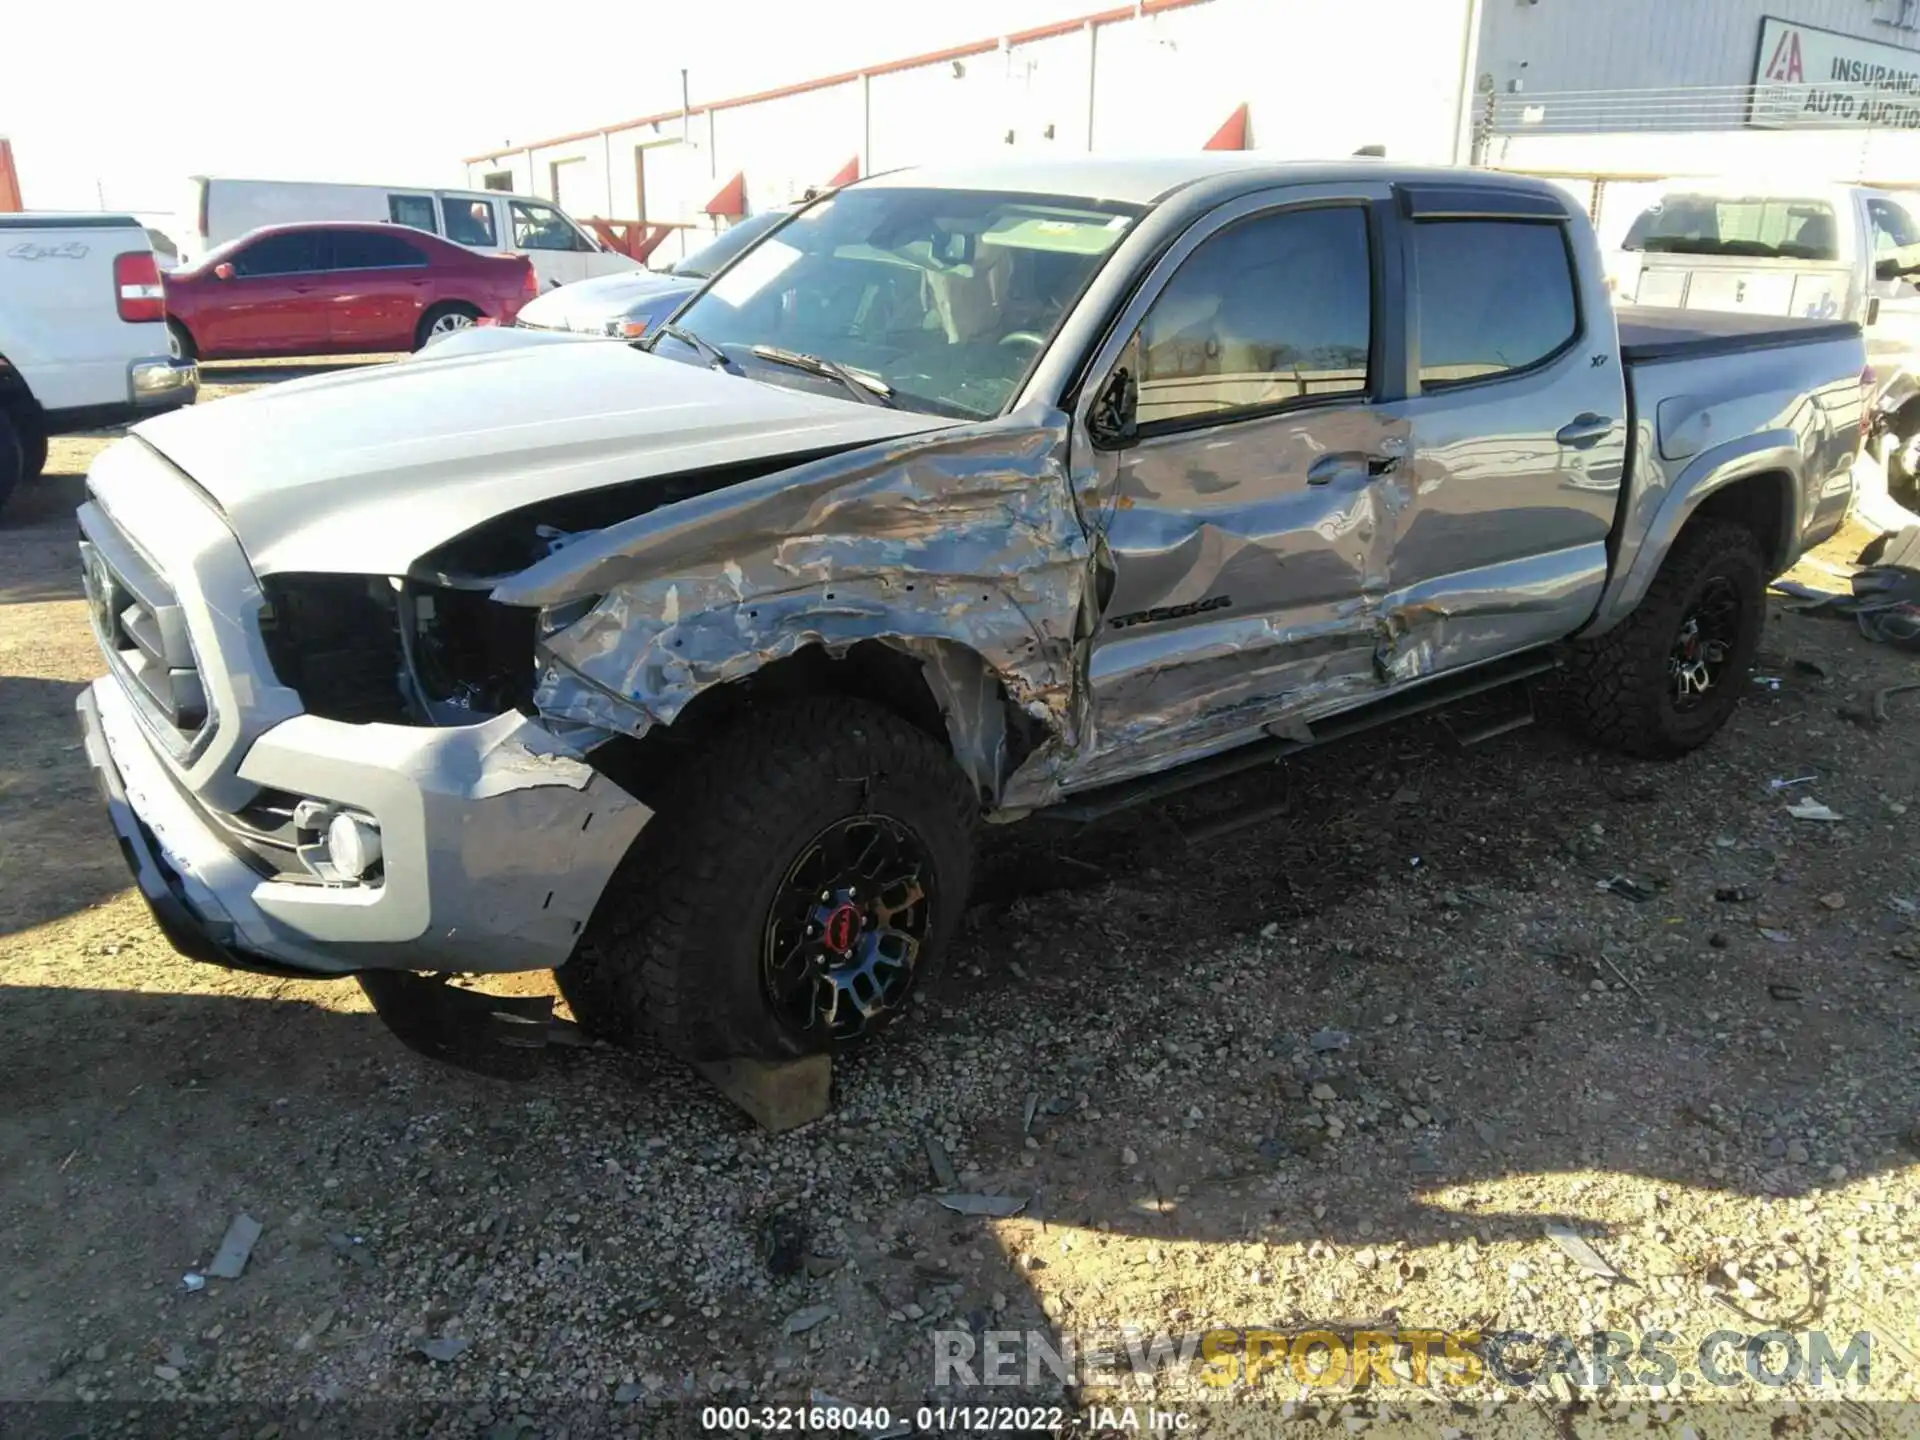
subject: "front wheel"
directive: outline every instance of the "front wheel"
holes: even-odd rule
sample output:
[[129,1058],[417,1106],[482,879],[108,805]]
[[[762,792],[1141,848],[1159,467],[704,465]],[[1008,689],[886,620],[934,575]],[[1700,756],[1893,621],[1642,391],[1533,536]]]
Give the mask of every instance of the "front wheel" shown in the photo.
[[886,710],[842,697],[816,697],[747,716],[688,765],[608,887],[574,957],[556,973],[560,987],[584,1027],[611,1040],[631,1041],[645,1024],[674,1052],[698,1060],[732,1057],[782,1059],[839,1048],[877,1033],[900,1015],[951,944],[970,885],[975,795],[943,745]]
[[1596,741],[1631,754],[1652,757],[1677,756],[1703,744],[1722,728],[1738,703],[1764,627],[1767,575],[1756,536],[1737,522],[1696,520],[1679,537],[1642,601],[1628,618],[1600,637],[1573,645],[1564,694],[1573,719]]

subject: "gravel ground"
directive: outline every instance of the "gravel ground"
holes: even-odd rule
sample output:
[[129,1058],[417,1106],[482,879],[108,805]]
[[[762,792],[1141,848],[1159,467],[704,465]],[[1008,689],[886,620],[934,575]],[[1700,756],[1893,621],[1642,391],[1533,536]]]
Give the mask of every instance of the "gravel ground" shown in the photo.
[[[71,724],[72,696],[96,670],[70,539],[90,438],[55,442],[50,480],[18,497],[0,530],[0,1152],[0,1400],[60,1401],[15,1416],[213,1417],[232,1434],[267,1436],[234,1409],[178,1410],[154,1402],[433,1401],[445,1433],[536,1434],[561,1404],[575,1427],[697,1425],[695,1403],[793,1403],[816,1391],[902,1414],[923,1403],[1153,1399],[1219,1431],[1280,1420],[1171,1366],[1150,1387],[933,1389],[934,1331],[1044,1329],[1098,1338],[1129,1324],[1182,1336],[1212,1327],[1674,1333],[1682,1372],[1711,1331],[1872,1332],[1871,1380],[1844,1384],[1848,1433],[1913,1433],[1916,1395],[1920,1065],[1911,1044],[1920,968],[1915,695],[1875,726],[1866,702],[1915,666],[1840,622],[1774,612],[1755,689],[1726,736],[1682,763],[1654,767],[1598,756],[1546,725],[1460,751],[1461,715],[1410,722],[1144,815],[1084,830],[1038,822],[994,833],[962,942],[930,1008],[838,1071],[830,1119],[769,1139],[682,1067],[655,1052],[553,1051],[535,1080],[509,1084],[442,1068],[392,1041],[355,987],[226,974],[176,957],[130,893]],[[1563,1374],[1502,1405],[1503,1386],[1320,1388],[1281,1371],[1248,1390],[1304,1424],[1466,1434],[1699,1425],[1702,1407],[1658,1408],[1713,1390],[1712,1424],[1798,1434],[1808,1384],[1671,1385],[1600,1394]],[[962,1217],[935,1203],[929,1139],[950,1157],[960,1188],[1024,1199],[1012,1218]],[[265,1227],[241,1276],[186,1289],[243,1211]],[[1869,536],[1849,530],[1799,573],[1826,586]],[[1788,816],[1790,798],[1812,795],[1845,818],[1825,825]],[[1208,840],[1218,818],[1258,802],[1268,817]],[[261,383],[276,367],[209,367],[215,382]],[[1592,1242],[1583,1265],[1550,1225]]]

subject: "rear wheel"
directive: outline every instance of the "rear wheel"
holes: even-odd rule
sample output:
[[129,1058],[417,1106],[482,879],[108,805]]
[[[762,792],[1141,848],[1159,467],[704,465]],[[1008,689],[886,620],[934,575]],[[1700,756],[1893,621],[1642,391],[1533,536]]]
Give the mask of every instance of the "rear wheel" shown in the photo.
[[962,915],[971,877],[974,795],[944,746],[882,708],[841,697],[817,697],[748,716],[687,767],[610,884],[574,957],[556,975],[581,1024],[606,1038],[630,1042],[645,1023],[673,1051],[692,1059],[748,1056],[775,1060],[833,1049],[864,1039],[897,1019],[942,957]]
[[0,409],[0,509],[4,507],[17,483],[26,476],[26,451],[20,430],[14,417],[4,409]]
[[1682,532],[1642,602],[1627,619],[1594,640],[1574,645],[1564,694],[1573,718],[1594,740],[1629,753],[1651,757],[1676,756],[1704,744],[1724,725],[1738,703],[1764,627],[1765,565],[1754,533],[1736,522],[1697,521]]
[[480,318],[481,313],[477,308],[462,302],[451,302],[433,307],[422,318],[416,334],[415,349],[419,350],[435,338],[469,328]]
[[1891,433],[1887,438],[1886,465],[1888,489],[1892,498],[1909,510],[1920,508],[1920,424],[1916,424],[1911,434]]
[[49,440],[44,430],[35,422],[16,415],[13,419],[19,434],[22,456],[22,479],[35,479],[44,472],[48,457]]
[[197,360],[198,356],[197,346],[186,326],[176,319],[170,318],[166,321],[169,343],[169,355],[175,360],[189,362]]

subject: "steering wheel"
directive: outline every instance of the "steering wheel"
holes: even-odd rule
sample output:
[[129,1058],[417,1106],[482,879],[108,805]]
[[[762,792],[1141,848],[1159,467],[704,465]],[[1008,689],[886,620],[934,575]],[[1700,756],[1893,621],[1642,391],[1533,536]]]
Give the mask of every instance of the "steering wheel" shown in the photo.
[[1037,349],[1043,348],[1047,344],[1045,337],[1030,331],[1015,331],[1003,336],[997,343],[1002,346],[1018,343],[1030,345]]

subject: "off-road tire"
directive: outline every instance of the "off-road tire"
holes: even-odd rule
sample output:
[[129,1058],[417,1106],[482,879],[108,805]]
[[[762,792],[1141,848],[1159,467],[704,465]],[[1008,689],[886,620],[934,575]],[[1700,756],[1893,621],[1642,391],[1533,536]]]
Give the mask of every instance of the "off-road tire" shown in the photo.
[[22,478],[29,480],[36,479],[44,473],[49,453],[49,439],[44,429],[34,420],[22,420],[18,415],[12,417],[19,434],[22,453]]
[[27,449],[17,421],[6,409],[0,407],[0,510],[4,508],[15,486],[26,477]]
[[692,1060],[746,1057],[780,1060],[838,1047],[823,1034],[797,1032],[778,1019],[762,985],[761,954],[769,909],[788,869],[815,835],[842,818],[864,814],[889,816],[912,832],[928,857],[929,926],[915,965],[912,994],[922,993],[952,941],[965,907],[972,871],[976,796],[944,746],[877,704],[836,696],[818,696],[746,713],[686,765],[609,884],[572,959],[556,973],[560,988],[583,1027],[615,1043],[630,1043],[648,1029],[671,1051]]
[[[1638,607],[1622,622],[1598,638],[1571,645],[1561,696],[1562,708],[1579,729],[1599,744],[1634,755],[1652,758],[1679,756],[1705,743],[1727,722],[1743,692],[1764,625],[1767,572],[1757,539],[1749,528],[1730,521],[1696,520],[1682,532]],[[1716,693],[1692,711],[1676,710],[1668,662],[1684,621],[1707,586],[1719,577],[1729,580],[1741,597],[1740,627]]]

